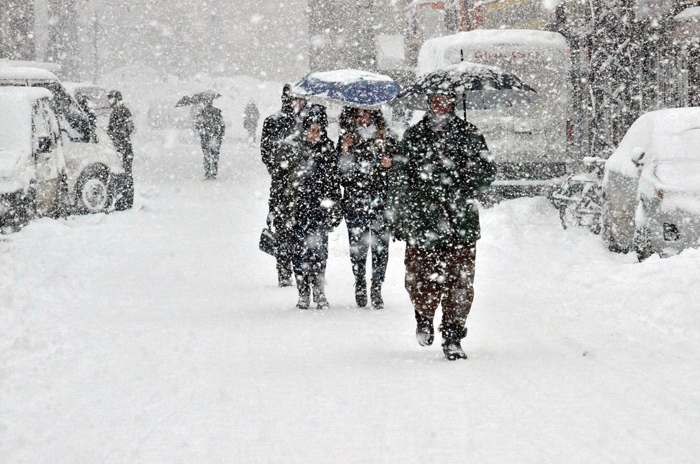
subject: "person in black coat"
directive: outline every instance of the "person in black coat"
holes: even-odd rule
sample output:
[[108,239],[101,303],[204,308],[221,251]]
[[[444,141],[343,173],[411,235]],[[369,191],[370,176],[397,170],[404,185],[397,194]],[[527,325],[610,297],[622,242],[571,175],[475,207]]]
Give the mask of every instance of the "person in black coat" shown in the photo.
[[390,232],[384,214],[385,204],[388,193],[388,171],[391,166],[395,142],[387,133],[386,123],[380,110],[368,110],[346,107],[341,116],[341,127],[342,133],[339,143],[339,168],[341,183],[343,190],[343,210],[349,234],[350,254],[355,281],[355,294],[357,306],[363,307],[367,305],[366,263],[370,247],[372,252],[371,304],[373,309],[383,309],[383,302],[381,288],[384,281],[388,260]]
[[213,100],[208,100],[197,114],[195,118],[195,128],[199,134],[200,138],[201,147],[203,151],[203,161],[206,179],[215,179],[218,172],[218,164],[221,144],[225,131],[225,125],[222,115],[221,110],[213,106]]
[[340,207],[341,195],[335,146],[326,134],[327,120],[324,107],[313,105],[303,123],[303,132],[289,138],[284,142],[286,149],[290,154],[287,158],[294,170],[293,184],[295,188],[295,196],[293,202],[293,231],[294,235],[293,260],[299,295],[297,307],[301,309],[309,309],[311,294],[319,309],[328,308],[328,302],[324,292],[326,263],[328,255],[328,233],[342,221],[342,213]]
[[306,103],[304,99],[292,97],[291,88],[288,84],[283,87],[281,111],[266,118],[263,124],[261,143],[261,157],[271,177],[269,200],[269,212],[267,218],[267,226],[275,237],[278,278],[279,287],[291,286],[293,270],[292,259],[293,237],[292,223],[293,219],[292,203],[293,191],[291,178],[293,171],[288,158],[289,150],[281,150],[281,143],[296,132],[300,133],[304,110]]
[[131,111],[122,103],[122,95],[120,91],[114,90],[108,94],[110,105],[113,109],[108,123],[107,132],[114,145],[116,150],[122,156],[122,165],[125,171],[127,184],[124,190],[124,195],[115,202],[116,209],[121,210],[131,208],[133,204],[134,191],[133,170],[132,172],[134,153],[130,138],[135,128]]

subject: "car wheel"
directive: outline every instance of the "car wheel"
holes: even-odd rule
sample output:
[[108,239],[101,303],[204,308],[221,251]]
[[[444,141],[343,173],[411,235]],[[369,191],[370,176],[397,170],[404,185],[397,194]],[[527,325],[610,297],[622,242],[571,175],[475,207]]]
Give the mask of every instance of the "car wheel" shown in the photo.
[[109,187],[109,171],[103,167],[91,167],[82,173],[77,183],[76,192],[76,203],[79,212],[83,214],[106,212],[111,204],[111,193]]

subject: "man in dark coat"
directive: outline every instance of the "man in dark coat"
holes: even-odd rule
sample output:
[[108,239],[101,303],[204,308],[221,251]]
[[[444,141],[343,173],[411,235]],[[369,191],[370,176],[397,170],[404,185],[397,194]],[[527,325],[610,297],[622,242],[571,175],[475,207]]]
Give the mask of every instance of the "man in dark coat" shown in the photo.
[[490,159],[484,137],[476,127],[458,118],[454,113],[454,95],[438,93],[430,96],[430,110],[423,119],[405,133],[391,172],[390,197],[390,216],[396,238],[406,241],[405,265],[406,269],[405,285],[414,307],[417,324],[416,336],[420,345],[431,345],[434,338],[433,319],[438,306],[442,302],[442,345],[445,356],[450,360],[466,357],[460,343],[467,333],[466,322],[474,295],[473,283],[475,269],[476,243],[480,236],[479,213],[475,199],[480,189],[492,183],[496,172],[495,165]]
[[389,243],[390,235],[385,218],[385,204],[388,193],[388,173],[392,162],[391,158],[395,147],[394,139],[388,135],[386,124],[380,110],[366,110],[354,108],[344,108],[344,119],[350,119],[350,123],[341,137],[339,150],[340,154],[339,169],[343,194],[343,210],[349,234],[350,255],[355,281],[355,294],[357,306],[363,307],[367,305],[367,287],[366,276],[367,258],[370,248],[372,253],[371,300],[372,309],[383,309],[383,302],[381,288],[384,281],[389,255]]
[[259,116],[259,111],[256,105],[252,100],[246,106],[244,110],[244,115],[243,124],[244,128],[248,133],[249,141],[255,142],[256,136],[256,132],[260,115]]
[[117,151],[122,156],[122,164],[125,171],[127,184],[123,198],[118,199],[115,205],[117,209],[127,209],[132,207],[133,203],[134,189],[133,174],[132,170],[134,153],[130,138],[135,128],[131,111],[122,103],[122,95],[120,91],[113,90],[108,95],[110,105],[113,109],[110,118],[107,131]]
[[320,310],[328,307],[328,302],[324,292],[326,263],[328,255],[328,233],[342,221],[342,214],[340,206],[341,192],[338,171],[337,156],[333,142],[326,135],[327,119],[324,108],[314,104],[304,121],[302,133],[293,135],[284,141],[282,151],[289,153],[287,157],[293,170],[294,197],[292,201],[293,205],[293,261],[299,296],[297,307],[301,309],[309,309],[310,299],[313,290],[313,299]]
[[276,246],[276,255],[279,287],[291,286],[293,269],[292,262],[292,252],[293,242],[291,198],[293,191],[291,176],[294,170],[290,168],[290,160],[286,158],[287,152],[280,152],[280,144],[294,133],[301,131],[302,115],[306,100],[295,98],[291,95],[291,88],[287,83],[283,90],[281,111],[266,118],[263,125],[261,143],[261,157],[271,177],[271,181],[267,222],[268,227],[275,236]]
[[195,127],[200,137],[200,141],[203,152],[203,161],[206,179],[216,179],[218,171],[218,164],[221,144],[225,131],[225,126],[222,115],[221,110],[213,106],[213,100],[207,100],[204,104],[204,106],[197,114],[195,118]]

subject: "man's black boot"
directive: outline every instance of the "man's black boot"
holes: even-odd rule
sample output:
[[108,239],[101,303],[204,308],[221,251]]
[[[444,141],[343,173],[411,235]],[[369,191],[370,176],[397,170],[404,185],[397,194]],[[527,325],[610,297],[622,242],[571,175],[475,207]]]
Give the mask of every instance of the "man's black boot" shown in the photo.
[[383,299],[381,293],[381,286],[373,283],[371,287],[370,297],[371,305],[372,309],[379,310],[384,309],[384,304]]
[[442,325],[440,329],[442,333],[443,339],[442,346],[444,355],[448,360],[453,361],[459,359],[467,359],[467,355],[463,350],[461,346],[461,341],[467,334],[467,329],[457,324],[451,324],[447,325]]
[[432,319],[422,315],[416,311],[415,316],[417,322],[416,335],[417,340],[420,346],[429,346],[433,344],[434,338],[434,330],[433,323]]

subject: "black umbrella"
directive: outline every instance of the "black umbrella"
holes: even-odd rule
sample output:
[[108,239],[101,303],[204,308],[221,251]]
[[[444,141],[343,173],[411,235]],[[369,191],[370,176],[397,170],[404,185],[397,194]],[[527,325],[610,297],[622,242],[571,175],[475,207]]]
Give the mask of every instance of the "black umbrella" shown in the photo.
[[176,105],[176,107],[181,107],[201,103],[208,103],[221,96],[220,94],[214,91],[208,90],[203,92],[202,92],[191,95],[185,96],[180,99]]
[[410,109],[425,109],[427,105],[427,97],[434,94],[443,93],[454,94],[460,102],[464,105],[464,109],[486,109],[511,106],[524,103],[531,103],[539,98],[536,91],[513,74],[496,67],[477,64],[469,62],[461,62],[420,76],[413,85],[408,86],[398,94],[395,100],[402,100]]

